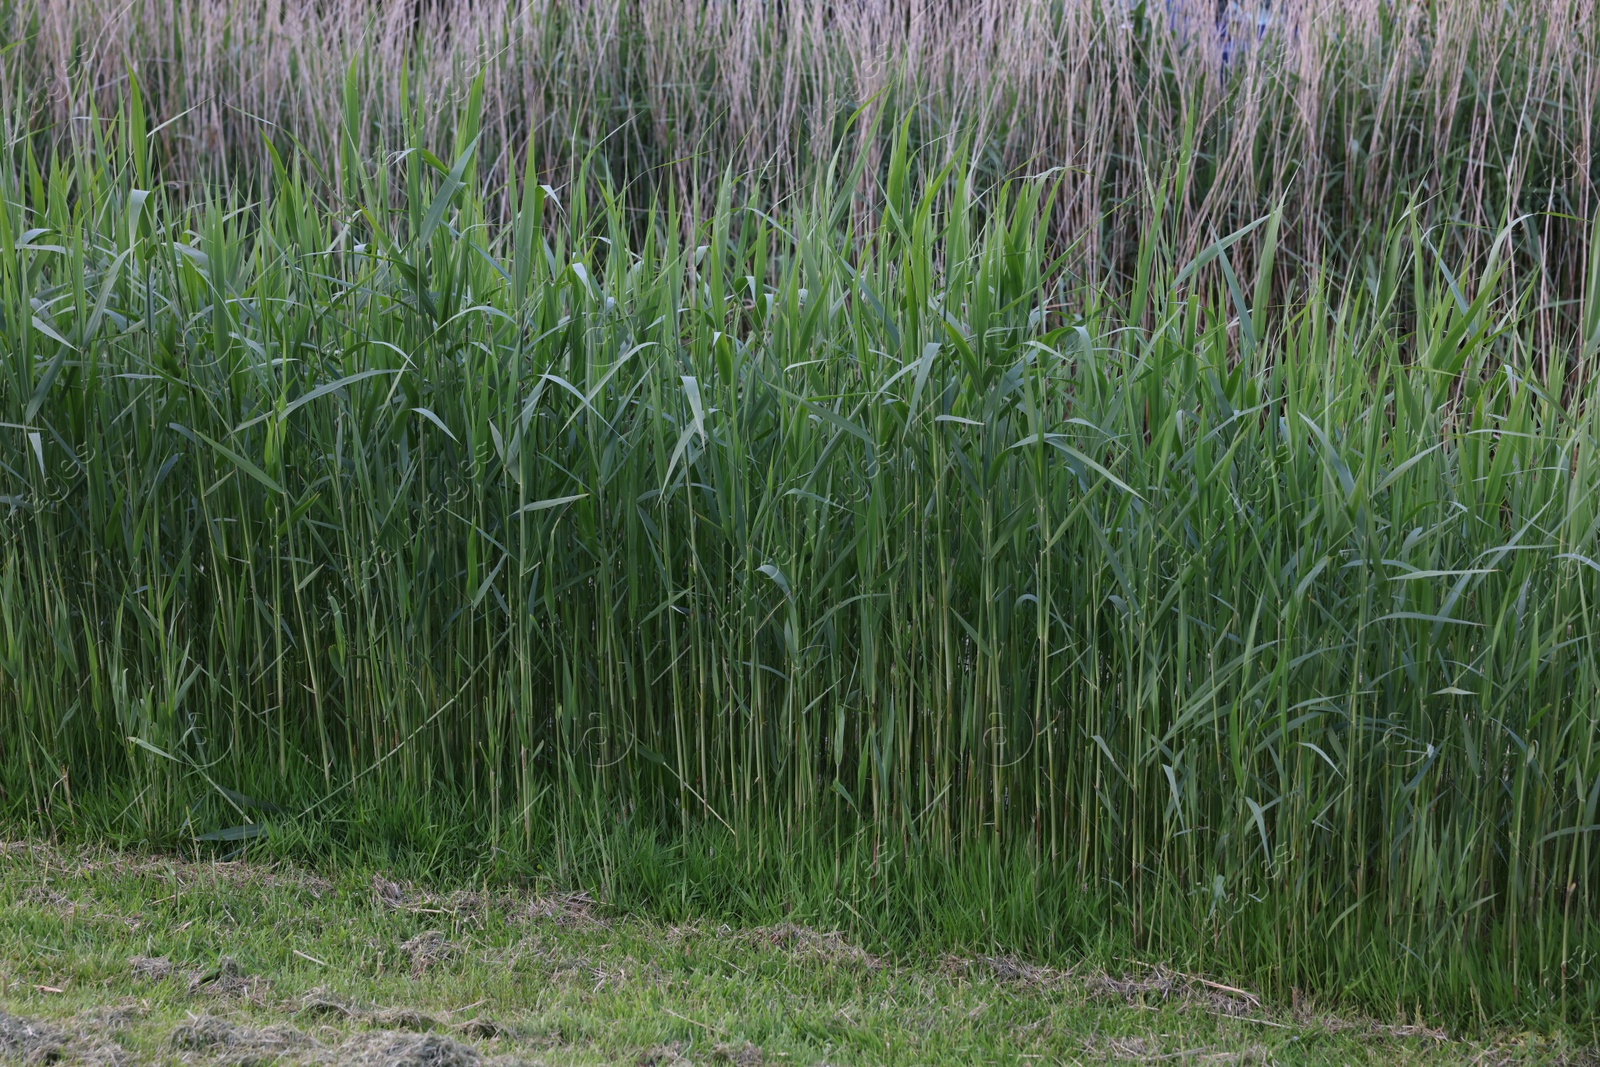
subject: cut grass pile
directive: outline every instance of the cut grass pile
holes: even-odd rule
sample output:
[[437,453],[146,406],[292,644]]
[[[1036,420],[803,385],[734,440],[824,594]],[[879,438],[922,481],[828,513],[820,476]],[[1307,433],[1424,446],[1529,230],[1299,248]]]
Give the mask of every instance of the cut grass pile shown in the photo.
[[533,889],[431,891],[354,869],[329,878],[286,866],[192,862],[166,856],[9,845],[0,880],[0,1055],[38,1064],[55,1058],[114,1067],[148,1062],[385,1065],[389,1067],[509,1067],[514,1064],[769,1065],[1106,1063],[1484,1065],[1594,1064],[1594,1050],[1561,1034],[1492,1033],[1467,1041],[1409,1016],[1386,1023],[1324,1011],[1312,1003],[1262,1006],[1250,993],[1194,976],[1155,971],[1038,967],[1010,957],[879,958],[840,937],[789,924],[752,929],[642,921],[586,898]]
[[1085,284],[1052,256],[1053,178],[982,190],[962,162],[919,161],[903,125],[886,154],[837,157],[807,194],[773,205],[752,182],[725,180],[705,216],[631,201],[596,180],[547,189],[532,162],[499,195],[516,216],[491,223],[477,161],[482,112],[469,105],[445,152],[340,153],[343,196],[307,177],[329,161],[268,146],[271,180],[260,196],[163,185],[138,94],[117,117],[42,166],[24,144],[0,162],[0,508],[0,781],[9,818],[70,832],[334,851],[394,842],[506,876],[536,868],[663,911],[767,915],[799,899],[838,926],[892,943],[996,944],[1050,961],[1113,943],[1285,997],[1297,986],[1474,1021],[1592,1018],[1600,1008],[1595,838],[1600,790],[1598,262],[1571,289],[1571,331],[1551,334],[1536,284],[1515,281],[1510,250],[1534,222],[1510,222],[1478,260],[1447,259],[1448,234],[1402,212],[1355,274],[1275,281],[1281,212],[1187,254],[1166,219],[1194,159],[1181,154],[1150,198],[1125,297]]

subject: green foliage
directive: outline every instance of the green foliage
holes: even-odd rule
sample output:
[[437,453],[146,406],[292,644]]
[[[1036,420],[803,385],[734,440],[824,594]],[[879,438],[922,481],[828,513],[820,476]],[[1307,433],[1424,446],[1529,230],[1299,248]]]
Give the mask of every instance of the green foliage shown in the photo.
[[[485,1062],[562,1065],[781,1063],[929,1067],[1193,1057],[1325,1067],[1378,1061],[1398,1067],[1458,1064],[1480,1058],[1510,1067],[1567,1067],[1592,1057],[1592,1031],[1496,1032],[1469,1041],[1429,1026],[1336,1014],[1303,997],[1293,1012],[1260,1006],[1246,993],[1171,969],[1139,969],[1119,959],[1051,969],[1006,955],[880,955],[833,931],[804,926],[799,915],[749,928],[698,920],[668,925],[630,914],[588,895],[557,892],[550,886],[421,885],[389,881],[395,872],[342,863],[315,874],[286,864],[192,862],[168,855],[56,849],[9,843],[0,879],[0,960],[11,983],[0,1024],[7,1025],[10,1058],[135,1062],[228,1065],[246,1058],[283,1064],[473,1062],[453,1041],[476,1048]],[[395,1054],[424,1032],[444,1046],[444,1055]]]
[[1470,274],[1433,251],[1445,238],[1402,215],[1372,279],[1304,277],[1283,304],[1265,307],[1271,259],[1242,279],[1233,256],[1245,237],[1279,235],[1276,213],[1186,258],[1160,223],[1143,232],[1136,315],[1058,269],[1049,240],[1058,187],[1036,180],[978,192],[965,162],[923,167],[896,142],[879,215],[866,156],[840,158],[808,197],[774,208],[728,177],[705,218],[638,204],[584,175],[557,194],[529,162],[504,200],[521,206],[510,225],[492,225],[476,177],[475,115],[441,158],[416,139],[403,154],[363,163],[349,197],[323,202],[313,160],[270,141],[271,186],[260,201],[146,189],[138,96],[94,144],[40,165],[25,149],[0,166],[0,435],[0,780],[12,817],[96,828],[161,841],[248,841],[263,826],[310,841],[470,833],[481,864],[536,864],[663,907],[716,877],[718,906],[755,913],[798,895],[864,927],[1068,954],[1100,923],[1140,951],[1248,975],[1270,993],[1311,985],[1379,1005],[1420,1004],[1458,1019],[1592,1016],[1598,1008],[1595,835],[1600,794],[1596,404],[1592,347],[1530,326],[1531,290],[1507,282],[1511,226]]

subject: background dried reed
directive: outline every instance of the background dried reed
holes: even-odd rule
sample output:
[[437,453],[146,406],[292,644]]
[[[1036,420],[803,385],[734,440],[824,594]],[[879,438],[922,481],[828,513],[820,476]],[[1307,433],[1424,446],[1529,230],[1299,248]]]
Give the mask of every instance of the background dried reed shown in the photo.
[[870,153],[905,120],[912,139],[950,156],[966,138],[991,177],[1064,167],[1059,236],[1075,241],[1085,276],[1117,284],[1128,273],[1151,186],[1188,141],[1194,157],[1173,205],[1182,253],[1284,204],[1284,272],[1327,261],[1350,265],[1372,250],[1371,234],[1409,200],[1421,201],[1425,219],[1459,222],[1451,237],[1471,253],[1514,214],[1544,213],[1521,240],[1540,304],[1561,300],[1582,273],[1584,228],[1561,217],[1592,214],[1595,121],[1600,92],[1594,0],[1251,0],[1220,7],[1212,0],[857,0],[836,3],[678,0],[56,0],[3,0],[0,23],[13,46],[3,55],[0,100],[13,132],[46,130],[57,141],[86,136],[87,116],[111,114],[126,91],[130,69],[142,79],[169,181],[249,181],[262,172],[261,125],[291,134],[334,171],[351,92],[360,102],[359,152],[394,143],[414,106],[438,135],[453,129],[473,78],[485,71],[481,165],[492,186],[532,136],[549,181],[559,186],[585,156],[617,184],[639,183],[703,206],[721,173],[763,174],[776,196],[800,188],[842,134],[842,119],[866,101],[887,113]]

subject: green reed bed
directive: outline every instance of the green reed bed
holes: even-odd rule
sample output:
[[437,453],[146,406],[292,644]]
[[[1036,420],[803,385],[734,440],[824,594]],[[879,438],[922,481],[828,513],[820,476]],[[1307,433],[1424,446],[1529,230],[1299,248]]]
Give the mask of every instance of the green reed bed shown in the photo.
[[418,148],[357,169],[359,195],[326,204],[273,152],[276,176],[261,201],[153,191],[138,106],[72,155],[42,166],[14,156],[0,168],[0,441],[0,780],[9,817],[67,832],[342,848],[393,841],[507,872],[541,870],[647,908],[813,916],[888,943],[991,943],[1047,957],[1120,952],[1207,968],[1287,998],[1291,987],[1461,1019],[1595,1016],[1600,699],[1596,344],[1600,269],[1592,269],[1572,342],[1534,343],[1529,288],[1505,285],[1500,258],[1448,264],[1432,250],[1443,239],[1402,215],[1367,275],[1270,286],[1280,216],[1253,224],[1259,263],[1241,278],[1227,237],[1190,259],[1173,254],[1156,188],[1128,301],[1110,303],[1057,269],[1046,244],[1056,187],[1038,179],[975,194],[961,167],[922,168],[898,141],[879,172],[837,165],[808,199],[772,206],[731,178],[707,218],[622,200],[581,179],[555,196],[528,168],[509,191],[514,224],[484,225],[472,113],[443,159]]

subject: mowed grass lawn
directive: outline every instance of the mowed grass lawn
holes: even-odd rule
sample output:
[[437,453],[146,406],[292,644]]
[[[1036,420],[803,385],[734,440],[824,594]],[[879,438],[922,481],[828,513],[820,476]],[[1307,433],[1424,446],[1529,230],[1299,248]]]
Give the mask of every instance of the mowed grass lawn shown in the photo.
[[1013,957],[885,959],[835,934],[794,926],[736,929],[707,923],[666,926],[615,912],[587,895],[545,888],[441,890],[394,882],[368,869],[318,874],[278,864],[196,862],[169,855],[67,850],[15,842],[0,852],[0,1057],[36,1063],[345,1063],[415,1067],[468,1067],[472,1064],[924,1064],[1149,1062],[1331,1064],[1594,1063],[1596,1056],[1567,1037],[1509,1033],[1459,1039],[1402,1010],[1390,1020],[1331,1013],[1314,1004],[1260,1004],[1249,992],[1130,961],[1126,973],[1036,967]]

